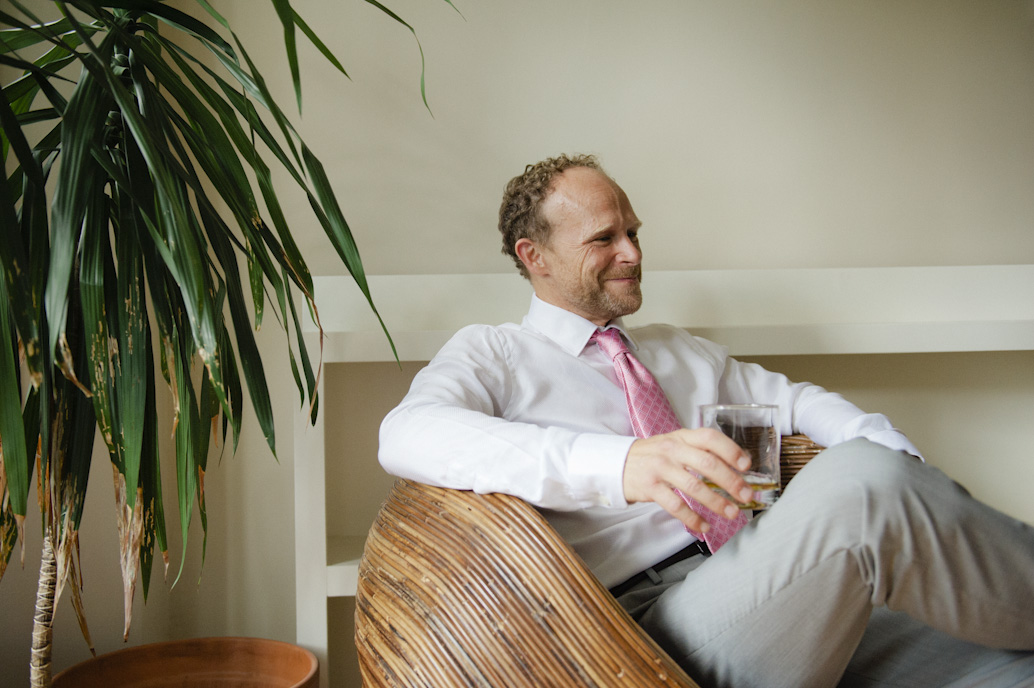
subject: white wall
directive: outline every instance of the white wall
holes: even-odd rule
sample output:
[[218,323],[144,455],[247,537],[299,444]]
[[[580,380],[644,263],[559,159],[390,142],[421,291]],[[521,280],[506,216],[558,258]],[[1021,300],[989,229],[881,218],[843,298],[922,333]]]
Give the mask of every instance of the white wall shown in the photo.
[[[495,220],[502,185],[527,163],[561,151],[595,152],[628,192],[641,219],[648,269],[743,268],[777,264],[814,267],[1034,263],[1034,3],[1011,0],[738,1],[682,0],[528,0],[518,3],[456,1],[463,18],[442,1],[397,0],[389,5],[416,27],[427,59],[427,85],[433,118],[418,99],[419,54],[410,33],[362,1],[296,0],[293,4],[341,57],[353,80],[347,81],[304,49],[305,110],[300,130],[328,167],[371,274],[507,272],[512,268],[498,248]],[[274,322],[268,320],[262,337],[277,416],[279,465],[271,458],[252,421],[237,453],[209,472],[209,550],[201,582],[197,538],[180,585],[168,595],[157,584],[146,608],[138,601],[131,643],[209,633],[294,638],[291,418],[297,399]],[[994,484],[1008,466],[1029,466],[1023,433],[1032,418],[1031,355],[836,357],[765,361],[838,388],[875,410],[887,410],[919,441],[952,445],[952,437],[994,437],[975,478]],[[107,461],[99,455],[82,533],[88,611],[95,642],[101,651],[121,646],[121,600]],[[25,570],[11,568],[0,585],[0,660],[4,685],[23,685],[36,562],[31,542]],[[265,2],[217,2],[264,70],[288,111],[293,103],[277,20]],[[341,273],[302,196],[285,193],[286,206],[316,274]],[[86,657],[67,599],[59,612],[55,669]],[[391,403],[405,382],[387,367],[342,375],[345,382],[383,374],[390,383],[359,382],[373,397],[371,409]],[[382,487],[368,447],[328,472],[330,480],[357,465]],[[338,662],[348,663],[347,607],[334,606]],[[968,466],[975,440],[947,468],[954,474]],[[1029,506],[1009,499],[998,505],[1030,520]],[[976,492],[995,503],[996,489],[980,487]],[[976,398],[980,404],[970,428],[965,421]]]

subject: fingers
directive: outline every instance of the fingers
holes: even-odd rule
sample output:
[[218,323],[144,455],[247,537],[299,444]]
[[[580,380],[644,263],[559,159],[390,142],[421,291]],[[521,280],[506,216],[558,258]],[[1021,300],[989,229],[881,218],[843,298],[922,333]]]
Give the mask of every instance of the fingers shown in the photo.
[[[684,495],[693,499],[711,511],[729,520],[734,519],[738,516],[740,510],[738,504],[730,501],[728,497],[718,492],[705,480],[689,474],[689,481],[684,478],[674,480],[672,486]],[[746,487],[738,491],[729,492],[728,488],[724,488],[728,494],[738,498],[742,502],[749,502],[753,497],[752,491],[737,474],[736,484],[742,483]]]
[[639,440],[633,443],[626,459],[624,478],[625,499],[629,502],[653,501],[692,529],[702,533],[707,529],[705,521],[691,509],[673,490],[677,489],[717,514],[729,519],[735,518],[739,511],[738,505],[713,490],[715,485],[745,503],[752,499],[751,490],[738,471],[749,467],[749,459],[743,450],[730,439],[717,430],[705,429],[683,430]]
[[731,466],[740,471],[744,471],[750,468],[750,457],[746,451],[719,430],[712,428],[699,428],[694,430],[679,430],[671,434],[686,446],[703,449],[709,454],[703,460],[709,462],[713,458],[718,458],[727,466]]
[[711,529],[711,525],[699,514],[691,508],[688,504],[678,493],[671,489],[665,489],[662,494],[658,494],[658,499],[654,501],[667,512],[690,530],[697,533],[706,533]]

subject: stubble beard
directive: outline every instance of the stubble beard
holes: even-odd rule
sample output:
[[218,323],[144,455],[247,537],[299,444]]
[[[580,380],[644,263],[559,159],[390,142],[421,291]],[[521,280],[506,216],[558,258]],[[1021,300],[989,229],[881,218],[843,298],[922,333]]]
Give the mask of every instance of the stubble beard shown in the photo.
[[[629,315],[638,311],[642,304],[641,281],[641,270],[637,268],[623,274],[602,276],[596,288],[589,291],[586,295],[590,312],[600,313],[601,319],[604,315],[608,321],[618,317]],[[608,289],[608,280],[624,278],[634,277],[635,281],[631,283],[623,283],[617,293]]]

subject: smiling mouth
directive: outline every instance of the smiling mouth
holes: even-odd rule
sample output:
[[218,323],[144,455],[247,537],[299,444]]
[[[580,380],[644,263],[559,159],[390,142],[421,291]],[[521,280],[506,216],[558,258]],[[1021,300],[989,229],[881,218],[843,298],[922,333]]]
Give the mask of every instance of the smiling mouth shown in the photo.
[[604,279],[607,281],[621,281],[634,280],[637,282],[641,281],[641,270],[636,270],[628,273],[608,276]]

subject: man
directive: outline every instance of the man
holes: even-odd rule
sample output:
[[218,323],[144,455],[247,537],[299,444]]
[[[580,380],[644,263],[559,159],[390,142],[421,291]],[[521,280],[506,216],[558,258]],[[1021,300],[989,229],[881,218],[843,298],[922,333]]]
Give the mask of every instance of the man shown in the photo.
[[[881,415],[866,414],[839,396],[728,357],[722,347],[672,327],[655,325],[628,331],[621,319],[641,307],[640,223],[626,195],[591,156],[561,156],[531,166],[508,184],[499,216],[504,248],[536,291],[523,324],[463,328],[415,379],[408,395],[382,424],[380,460],[389,473],[451,488],[513,494],[536,504],[636,620],[703,685],[765,688],[847,685],[975,685],[1033,685],[1034,679],[1034,529],[975,501],[939,472],[918,461],[919,451]],[[778,404],[782,434],[801,432],[829,448],[803,469],[776,505],[746,526],[740,526],[738,505],[705,486],[704,477],[746,502],[751,493],[740,475],[744,452],[720,432],[698,427],[699,406],[713,402]],[[597,337],[608,331],[628,347],[662,391],[682,428],[657,434],[633,431],[631,392]],[[698,541],[734,524],[735,535],[710,557]]]

